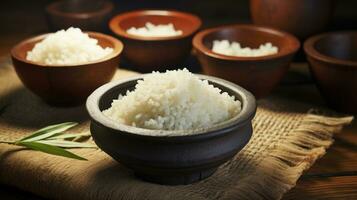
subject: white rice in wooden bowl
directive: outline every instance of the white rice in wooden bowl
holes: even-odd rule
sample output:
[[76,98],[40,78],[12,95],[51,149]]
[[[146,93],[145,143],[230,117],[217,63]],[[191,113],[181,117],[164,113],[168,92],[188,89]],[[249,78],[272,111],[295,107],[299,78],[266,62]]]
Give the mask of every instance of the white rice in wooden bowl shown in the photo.
[[40,42],[35,44],[34,48],[30,51],[28,51],[26,59],[33,62],[40,63],[48,65],[76,65],[98,60],[110,54],[114,50],[111,48],[102,48],[98,43],[98,39],[90,38],[87,34],[82,32],[79,28],[70,27],[66,30],[61,30],[51,34],[46,37],[45,39]]
[[111,107],[103,111],[104,115],[119,123],[149,129],[172,130],[189,130],[212,127],[213,125],[227,120],[237,115],[241,110],[241,102],[228,94],[209,84],[207,80],[202,80],[187,70],[188,69],[168,71],[164,73],[154,72],[138,82],[134,90],[126,94],[113,101]]
[[180,30],[176,30],[173,24],[172,23],[166,24],[160,24],[156,25],[150,22],[148,22],[144,25],[146,26],[135,28],[137,27],[132,27],[127,30],[127,33],[133,35],[147,37],[171,37],[175,36],[182,35],[182,31]]
[[271,55],[278,53],[278,47],[272,45],[272,43],[267,42],[269,43],[261,44],[258,48],[242,47],[240,43],[236,42],[231,42],[227,40],[214,40],[213,43],[212,51],[216,53],[217,53],[230,56],[249,57],[255,57]]

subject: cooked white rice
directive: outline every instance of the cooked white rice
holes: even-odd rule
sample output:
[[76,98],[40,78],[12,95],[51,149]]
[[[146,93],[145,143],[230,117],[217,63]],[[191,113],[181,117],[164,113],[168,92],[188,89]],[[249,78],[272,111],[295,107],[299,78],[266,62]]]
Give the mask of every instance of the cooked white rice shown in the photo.
[[114,50],[111,48],[103,48],[98,44],[98,40],[89,37],[88,34],[82,32],[79,28],[74,28],[72,27],[66,30],[61,30],[51,34],[44,39],[40,42],[36,44],[32,50],[27,52],[27,60],[39,63],[50,65],[72,65],[81,64],[101,59],[111,53]]
[[138,82],[134,90],[119,98],[113,101],[111,107],[103,112],[106,116],[119,123],[149,129],[174,130],[191,130],[201,128],[207,128],[231,118],[239,113],[241,109],[241,102],[228,94],[209,84],[207,80],[202,80],[187,70],[188,69],[168,71],[163,73],[154,72]]
[[155,25],[150,22],[147,22],[144,27],[138,27],[140,28],[132,27],[127,30],[128,35],[129,34],[147,37],[170,37],[175,36],[182,35],[182,31],[180,30],[175,30],[175,28],[173,24],[172,23],[166,24],[161,24]]
[[272,45],[272,43],[267,43],[260,45],[260,47],[256,49],[251,48],[247,47],[241,47],[240,43],[236,42],[231,42],[231,43],[227,40],[214,40],[213,43],[212,51],[216,53],[217,53],[230,56],[251,57],[256,57],[270,55],[278,53],[278,47]]

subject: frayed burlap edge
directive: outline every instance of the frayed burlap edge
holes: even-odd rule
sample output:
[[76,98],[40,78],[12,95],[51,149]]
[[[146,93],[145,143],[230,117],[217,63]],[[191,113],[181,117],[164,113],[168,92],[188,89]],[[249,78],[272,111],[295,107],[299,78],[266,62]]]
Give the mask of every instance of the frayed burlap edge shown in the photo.
[[281,199],[286,192],[295,186],[297,181],[304,171],[310,168],[318,158],[322,157],[326,153],[326,149],[333,143],[333,135],[341,130],[343,126],[351,123],[353,119],[353,116],[340,118],[321,116],[313,114],[308,114],[305,118],[298,129],[284,138],[286,142],[280,143],[268,150],[270,153],[260,163],[258,168],[265,170],[258,170],[253,175],[249,176],[249,180],[243,181],[235,187],[226,192],[223,199]]

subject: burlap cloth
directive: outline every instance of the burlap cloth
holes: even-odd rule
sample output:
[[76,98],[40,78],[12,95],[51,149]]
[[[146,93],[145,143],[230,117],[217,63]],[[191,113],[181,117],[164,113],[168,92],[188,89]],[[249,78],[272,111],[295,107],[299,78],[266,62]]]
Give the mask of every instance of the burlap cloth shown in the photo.
[[[342,126],[351,122],[352,117],[329,117],[308,113],[310,106],[301,104],[289,102],[278,98],[270,98],[260,102],[254,122],[254,131],[253,136],[249,144],[231,160],[220,167],[217,172],[209,178],[191,185],[177,186],[167,186],[154,184],[142,181],[133,176],[133,172],[115,161],[98,149],[76,149],[72,151],[90,160],[80,161],[46,154],[6,144],[0,144],[0,182],[18,187],[45,197],[53,199],[185,199],[279,199],[286,192],[293,187],[303,171],[309,168],[315,160],[325,154],[325,149],[333,143],[332,136],[340,130]],[[71,132],[88,132],[88,116],[84,107],[68,108],[56,108],[48,106],[21,85],[8,59],[3,59],[0,68],[0,108],[7,105],[0,114],[0,140],[13,140],[26,134],[35,129],[52,124],[67,121],[78,121],[82,124]],[[118,70],[115,79],[130,76],[136,73],[122,70]]]

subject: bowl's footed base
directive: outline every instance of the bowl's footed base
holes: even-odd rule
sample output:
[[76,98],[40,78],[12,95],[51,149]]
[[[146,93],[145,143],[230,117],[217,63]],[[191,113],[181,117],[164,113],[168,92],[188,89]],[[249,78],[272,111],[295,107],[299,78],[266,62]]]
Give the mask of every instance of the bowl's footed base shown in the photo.
[[213,174],[217,169],[218,168],[212,168],[201,171],[191,173],[189,174],[184,174],[178,173],[172,174],[152,175],[142,173],[138,172],[135,172],[135,175],[143,180],[150,182],[166,185],[181,185],[190,184],[207,178]]

